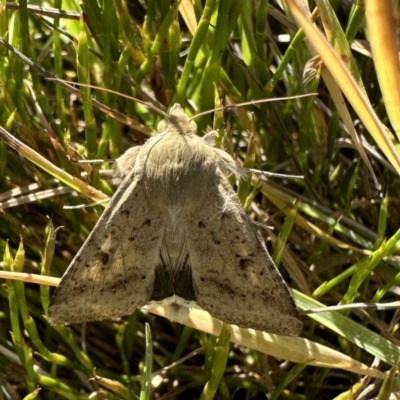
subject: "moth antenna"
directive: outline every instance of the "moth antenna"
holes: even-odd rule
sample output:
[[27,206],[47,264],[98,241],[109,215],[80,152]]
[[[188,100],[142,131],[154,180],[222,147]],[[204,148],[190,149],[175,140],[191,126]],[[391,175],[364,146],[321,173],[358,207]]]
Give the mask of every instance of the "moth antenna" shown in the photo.
[[246,106],[247,105],[252,105],[262,103],[291,100],[301,98],[313,96],[318,95],[318,93],[310,93],[306,94],[276,98],[263,99],[235,104],[223,106],[202,112],[190,118],[190,121],[201,116],[206,115],[211,113],[229,108]]
[[72,81],[65,80],[58,78],[53,78],[47,77],[46,80],[57,81],[62,82],[81,87],[86,87],[104,91],[110,93],[115,94],[121,97],[125,98],[129,100],[135,101],[155,111],[164,117],[168,119],[169,117],[167,113],[150,103],[134,97],[121,93],[117,92],[113,90],[102,87],[101,87],[94,85],[75,82],[70,82]]
[[[80,97],[81,95],[80,91],[74,86],[70,84],[70,82],[59,78],[31,60],[20,52],[4,39],[0,37],[0,44],[7,48],[11,52],[14,54],[26,64],[28,65],[46,79],[53,81],[60,86],[70,92],[75,94]],[[149,135],[151,134],[151,130],[147,127],[127,117],[122,113],[118,111],[112,109],[94,98],[91,99],[95,107],[107,114],[129,126],[133,126],[139,131]],[[162,116],[163,115],[163,111],[158,110]],[[82,86],[85,84],[79,84]],[[77,83],[74,84],[78,85]]]

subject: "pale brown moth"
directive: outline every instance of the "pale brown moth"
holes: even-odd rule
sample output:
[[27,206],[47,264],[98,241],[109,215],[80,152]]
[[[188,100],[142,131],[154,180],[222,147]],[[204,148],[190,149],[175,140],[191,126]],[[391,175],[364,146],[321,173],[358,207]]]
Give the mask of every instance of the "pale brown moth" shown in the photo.
[[165,130],[149,140],[142,146],[133,147],[117,160],[117,167],[124,179],[88,238],[66,271],[51,300],[48,317],[52,325],[118,318],[132,313],[135,309],[156,303],[170,308],[170,318],[184,322],[187,307],[199,307],[226,323],[288,336],[298,335],[302,326],[294,302],[286,285],[258,236],[225,175],[231,173],[241,177],[244,170],[224,151],[213,147],[196,134],[196,124],[187,117],[179,104],[175,104],[170,111]]

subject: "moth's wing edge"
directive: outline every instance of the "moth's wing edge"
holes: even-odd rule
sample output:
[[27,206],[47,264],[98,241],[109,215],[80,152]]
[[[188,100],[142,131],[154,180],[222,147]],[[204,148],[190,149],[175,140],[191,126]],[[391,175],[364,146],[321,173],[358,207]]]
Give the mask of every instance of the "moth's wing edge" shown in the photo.
[[154,209],[149,208],[145,192],[144,182],[132,171],[123,181],[92,231],[64,274],[52,297],[48,313],[48,319],[51,324],[66,324],[117,318],[130,314],[137,308],[143,306],[150,300],[154,285],[154,272],[158,265],[163,231],[163,220]]
[[215,317],[227,323],[277,334],[289,336],[299,336],[302,326],[294,301],[284,281],[257,235],[249,218],[241,206],[236,194],[221,172],[217,172],[215,179],[211,180],[207,189],[207,203],[199,210],[194,210],[187,218],[188,245],[190,260],[192,267],[193,284],[198,305]]

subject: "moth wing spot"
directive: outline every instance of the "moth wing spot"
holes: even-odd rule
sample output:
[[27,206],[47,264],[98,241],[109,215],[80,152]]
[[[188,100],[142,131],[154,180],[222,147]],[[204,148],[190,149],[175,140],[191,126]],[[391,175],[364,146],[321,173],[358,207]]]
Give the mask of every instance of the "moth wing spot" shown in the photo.
[[246,258],[240,258],[239,265],[240,268],[243,269],[247,268],[251,264],[251,260],[250,260]]
[[98,251],[98,254],[97,252],[96,256],[104,266],[105,265],[109,262],[109,254],[103,251]]
[[130,214],[130,211],[126,209],[122,209],[124,210],[121,210],[121,214],[125,217],[128,218]]

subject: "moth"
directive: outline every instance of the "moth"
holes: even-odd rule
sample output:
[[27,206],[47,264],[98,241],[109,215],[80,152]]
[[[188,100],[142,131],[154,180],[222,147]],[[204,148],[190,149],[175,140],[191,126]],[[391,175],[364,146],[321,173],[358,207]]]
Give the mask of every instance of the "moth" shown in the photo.
[[226,323],[282,335],[293,336],[298,335],[302,326],[295,304],[285,283],[258,236],[226,176],[232,173],[241,178],[245,172],[224,150],[215,148],[205,140],[196,135],[197,125],[187,117],[179,104],[175,104],[171,109],[163,131],[150,139],[144,145],[131,148],[117,160],[118,171],[125,177],[88,238],[67,269],[51,300],[48,317],[51,324],[66,324],[117,318],[130,314],[136,309],[146,305],[159,304],[169,308],[170,318],[178,321],[184,319],[189,307],[199,307]]

